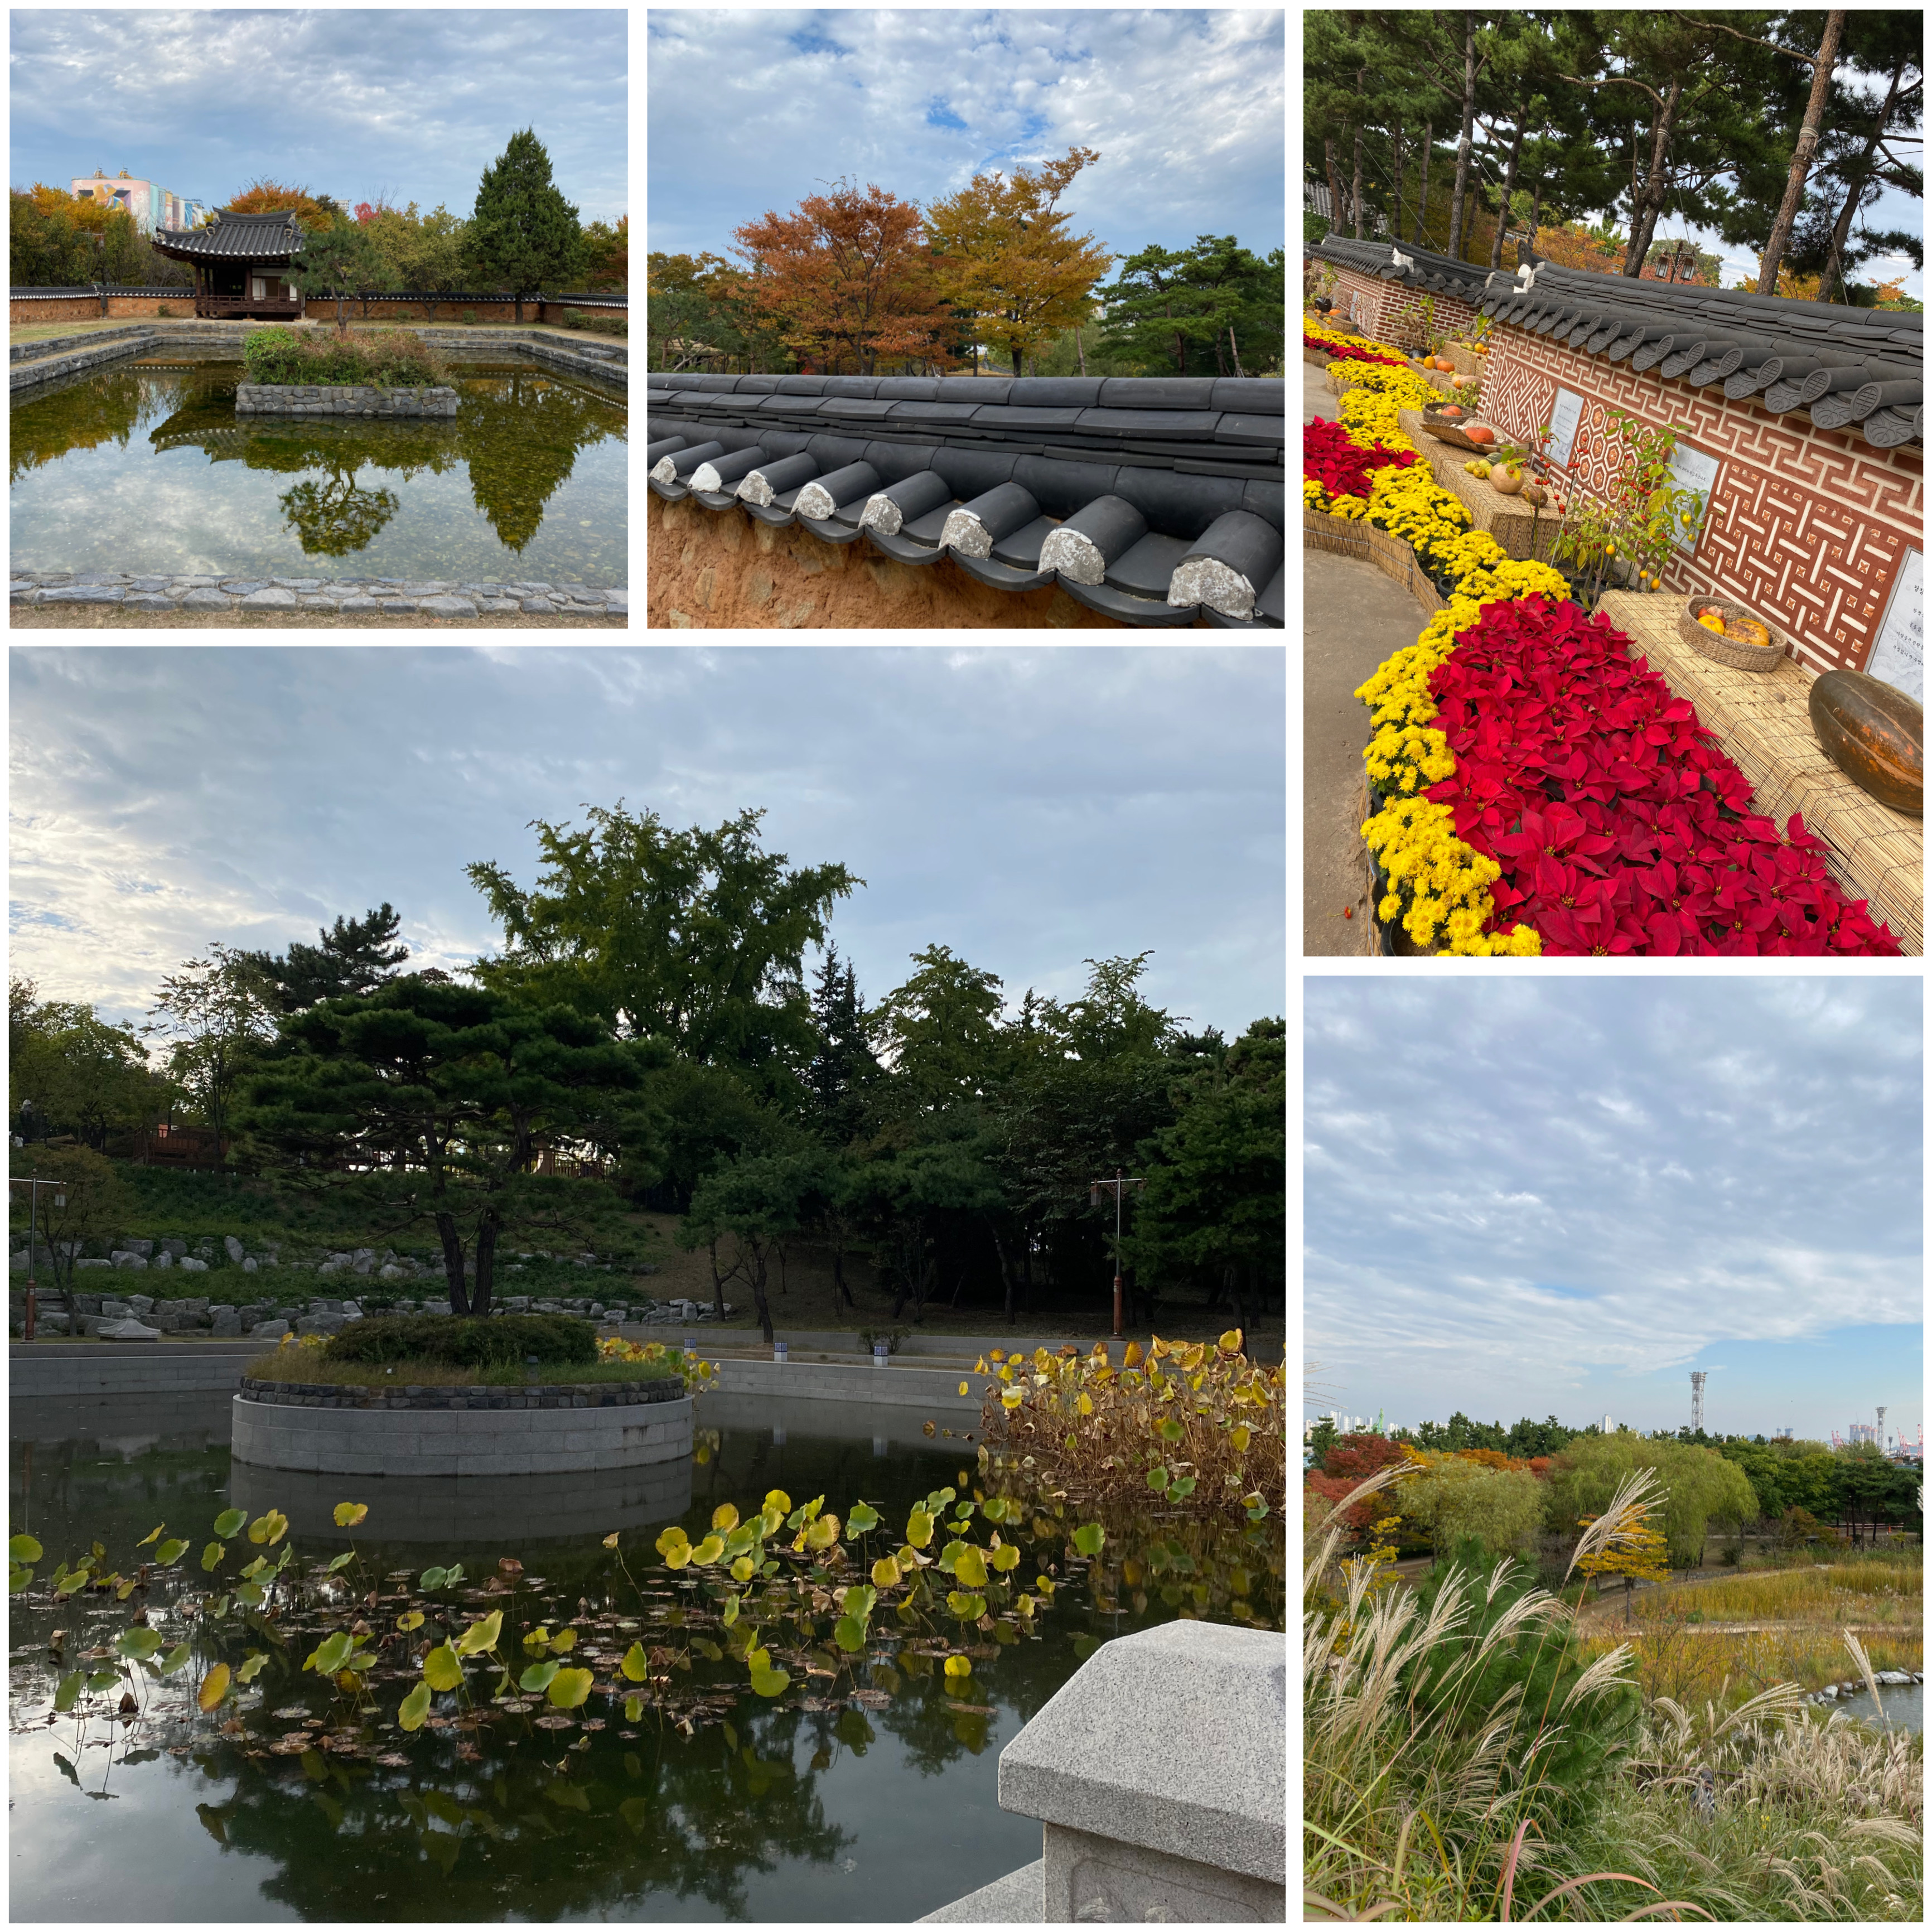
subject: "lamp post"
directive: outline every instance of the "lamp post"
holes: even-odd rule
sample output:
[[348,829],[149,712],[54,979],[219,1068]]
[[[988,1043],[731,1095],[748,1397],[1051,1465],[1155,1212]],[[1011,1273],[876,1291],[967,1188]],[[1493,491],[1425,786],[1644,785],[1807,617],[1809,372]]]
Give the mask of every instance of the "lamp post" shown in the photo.
[[35,1339],[37,1322],[37,1278],[35,1270],[35,1252],[38,1235],[38,1190],[44,1185],[55,1190],[53,1205],[62,1208],[65,1204],[64,1184],[32,1178],[23,1178],[10,1181],[10,1185],[27,1185],[30,1190],[30,1214],[23,1338],[29,1342]]
[[1120,1250],[1122,1208],[1124,1196],[1130,1189],[1138,1189],[1144,1185],[1143,1178],[1126,1177],[1118,1169],[1112,1179],[1095,1180],[1090,1184],[1090,1205],[1100,1205],[1103,1193],[1111,1190],[1116,1205],[1115,1266],[1113,1283],[1113,1336],[1118,1339],[1123,1335],[1123,1280],[1120,1266]]

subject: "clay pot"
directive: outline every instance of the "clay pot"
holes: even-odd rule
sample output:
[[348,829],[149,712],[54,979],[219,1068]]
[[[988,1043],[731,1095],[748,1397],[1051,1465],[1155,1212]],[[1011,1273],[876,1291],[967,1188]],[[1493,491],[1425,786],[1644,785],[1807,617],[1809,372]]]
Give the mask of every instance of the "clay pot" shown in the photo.
[[1492,470],[1490,480],[1493,488],[1504,495],[1516,495],[1523,489],[1526,479],[1526,472],[1520,469],[1511,471],[1498,468]]

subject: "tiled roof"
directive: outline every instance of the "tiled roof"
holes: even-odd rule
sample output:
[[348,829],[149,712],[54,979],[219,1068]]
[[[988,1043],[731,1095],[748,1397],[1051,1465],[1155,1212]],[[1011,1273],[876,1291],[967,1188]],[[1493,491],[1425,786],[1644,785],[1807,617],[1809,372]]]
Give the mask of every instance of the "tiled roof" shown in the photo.
[[299,252],[304,238],[292,211],[258,214],[220,213],[208,226],[185,230],[158,230],[154,236],[155,246],[169,255],[198,259],[272,259]]
[[1480,297],[1491,272],[1486,266],[1468,262],[1413,244],[1356,240],[1332,232],[1311,251],[1315,257],[1434,293],[1448,294],[1473,304]]
[[775,526],[797,522],[828,544],[865,539],[899,562],[923,566],[947,555],[979,580],[1018,592],[1058,582],[1083,604],[1134,624],[1280,626],[1284,620],[1286,382],[1276,378],[904,378],[651,374],[647,376],[650,488],[668,500],[692,496],[713,512],[739,510]]
[[[1860,430],[1868,445],[1883,448],[1923,442],[1923,314],[1861,308],[1566,269],[1542,260],[1515,275],[1486,274],[1476,303],[1495,320],[1558,340],[1573,350],[1702,387],[1720,385],[1730,399],[1753,396],[1773,416],[1804,410],[1819,428]],[[1329,239],[1316,254],[1385,279],[1412,281],[1414,272],[1400,267],[1388,246]]]

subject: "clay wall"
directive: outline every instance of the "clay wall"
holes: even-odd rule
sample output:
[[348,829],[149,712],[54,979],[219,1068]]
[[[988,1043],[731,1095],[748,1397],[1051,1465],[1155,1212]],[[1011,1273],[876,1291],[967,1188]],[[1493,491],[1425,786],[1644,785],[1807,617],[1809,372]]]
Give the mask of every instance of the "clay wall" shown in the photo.
[[[99,296],[89,294],[46,298],[11,296],[10,323],[17,325],[104,319]],[[191,288],[158,294],[110,295],[106,314],[108,316],[153,318],[165,307],[174,317],[194,318],[195,298]]]
[[846,545],[830,545],[795,526],[776,529],[736,508],[715,514],[690,500],[668,503],[652,493],[647,500],[646,622],[654,628],[1134,628],[1079,604],[1057,584],[1016,595],[980,584],[948,558],[927,567],[904,565],[884,556],[861,538]]
[[[1346,315],[1366,334],[1392,345],[1421,351],[1426,312],[1422,304],[1430,293],[1346,268],[1340,268],[1332,298],[1336,313]],[[1436,292],[1432,296],[1436,332],[1448,335],[1462,335],[1473,326],[1477,311],[1472,305],[1455,297]]]
[[[344,311],[348,320],[377,321],[405,320],[515,322],[516,307],[511,300],[479,302],[464,298],[442,298],[426,295],[416,299],[369,302],[366,319],[358,300],[345,301]],[[14,325],[102,319],[100,297],[88,293],[44,297],[15,294],[10,297],[10,322]],[[194,317],[194,292],[190,288],[157,293],[110,295],[106,314],[110,316],[153,317],[164,307],[174,317]],[[574,308],[588,316],[623,316],[624,308],[596,308],[567,301],[544,302],[527,298],[523,304],[523,322],[560,323],[564,310]],[[304,307],[304,320],[334,321],[336,304],[332,298],[316,298]]]
[[1720,385],[1701,388],[1573,351],[1552,338],[1500,323],[1492,330],[1483,413],[1513,439],[1526,440],[1549,419],[1558,386],[1582,398],[1582,411],[1568,470],[1577,487],[1601,498],[1610,486],[1609,411],[1618,408],[1652,425],[1676,428],[1681,443],[1718,459],[1715,489],[1694,551],[1678,550],[1663,574],[1666,592],[1729,593],[1792,635],[1800,659],[1814,670],[1862,669],[1884,618],[1888,596],[1908,548],[1922,548],[1922,449],[1876,449],[1856,430],[1819,430],[1802,410],[1773,416],[1756,398],[1727,400]]

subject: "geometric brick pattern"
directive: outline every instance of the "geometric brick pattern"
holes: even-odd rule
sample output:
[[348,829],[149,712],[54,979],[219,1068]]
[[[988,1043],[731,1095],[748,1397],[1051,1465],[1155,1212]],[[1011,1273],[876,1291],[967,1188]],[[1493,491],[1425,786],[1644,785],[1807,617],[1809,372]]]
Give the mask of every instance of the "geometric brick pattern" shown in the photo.
[[1513,438],[1525,441],[1548,418],[1559,385],[1584,399],[1568,472],[1576,488],[1600,498],[1609,491],[1607,411],[1618,407],[1652,425],[1676,427],[1680,442],[1718,459],[1716,490],[1694,552],[1675,551],[1663,574],[1666,591],[1726,592],[1762,612],[1792,637],[1799,658],[1815,669],[1863,669],[1906,548],[1922,548],[1922,449],[1915,446],[1880,451],[1855,432],[1818,429],[1802,411],[1774,417],[1755,398],[1726,399],[1720,385],[1702,388],[1569,350],[1562,342],[1500,322],[1492,327],[1484,398],[1484,416]]
[[[1348,267],[1340,268],[1333,298],[1336,308],[1366,334],[1392,345],[1420,352],[1426,314],[1424,303],[1428,292],[1362,274]],[[1476,310],[1460,298],[1438,292],[1432,296],[1436,332],[1456,336],[1468,332],[1476,319]]]

